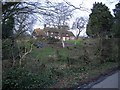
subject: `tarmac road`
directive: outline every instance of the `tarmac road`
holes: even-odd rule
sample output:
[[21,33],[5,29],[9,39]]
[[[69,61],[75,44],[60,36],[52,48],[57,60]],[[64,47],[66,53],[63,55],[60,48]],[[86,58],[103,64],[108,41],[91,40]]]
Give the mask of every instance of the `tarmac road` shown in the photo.
[[120,72],[118,69],[117,71],[113,71],[113,72],[108,74],[108,75],[103,76],[97,80],[89,83],[88,84],[84,84],[84,85],[78,87],[76,90],[93,90],[97,88],[101,89],[101,90],[106,88],[107,89],[109,90],[111,88],[113,90],[120,90]]
[[109,76],[101,82],[96,84],[93,86],[91,87],[94,88],[120,88],[120,84],[119,86],[120,82],[119,84],[120,78],[120,71],[116,73],[110,76]]

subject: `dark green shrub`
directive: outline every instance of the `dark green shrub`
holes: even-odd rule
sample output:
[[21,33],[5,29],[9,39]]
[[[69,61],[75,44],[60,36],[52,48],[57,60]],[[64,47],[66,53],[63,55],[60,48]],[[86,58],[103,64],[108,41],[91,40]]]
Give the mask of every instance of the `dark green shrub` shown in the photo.
[[59,78],[64,76],[63,72],[57,68],[51,68],[51,72],[56,76]]
[[83,66],[79,67],[71,67],[69,70],[72,72],[77,73],[81,73],[87,70],[87,68]]
[[59,39],[55,39],[54,37],[48,37],[47,39],[49,44],[53,44],[60,41]]
[[17,57],[19,53],[19,52],[18,48],[16,44],[16,42],[13,48],[12,47],[12,40],[8,39],[4,40],[6,41],[3,40],[2,45],[2,57],[3,61],[5,59],[12,59],[14,55],[14,57]]
[[67,57],[67,62],[68,66],[78,63],[76,59],[75,58]]
[[26,89],[33,88],[44,88],[49,86],[55,82],[54,77],[54,76],[51,71],[50,69],[43,72],[39,74],[35,74],[31,73],[28,71],[22,68],[17,68],[15,69],[11,68],[13,69],[9,69],[8,73],[7,71],[6,74],[7,75],[3,76],[3,90],[11,89],[15,88],[13,89],[19,88],[23,90],[23,89],[28,88]]

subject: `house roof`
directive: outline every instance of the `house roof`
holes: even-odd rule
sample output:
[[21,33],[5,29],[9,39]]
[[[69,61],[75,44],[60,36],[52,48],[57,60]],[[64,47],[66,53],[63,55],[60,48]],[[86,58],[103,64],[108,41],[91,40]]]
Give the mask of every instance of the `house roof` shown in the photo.
[[39,28],[35,29],[34,29],[33,33],[37,35],[38,36],[46,36],[45,31]]
[[70,36],[74,36],[74,34],[70,31],[62,29],[52,28],[47,27],[47,28],[44,29],[44,31],[51,32],[57,32],[63,35],[63,36],[67,34]]
[[[52,28],[47,27],[44,29],[36,28],[35,30],[34,28],[33,35],[38,36],[46,36],[46,32],[48,32],[59,33],[60,36],[66,36],[67,33],[69,37],[70,36],[71,36],[75,37],[73,33],[70,31],[62,29]],[[54,34],[54,36],[55,36],[55,35]]]
[[51,28],[47,27],[43,30],[46,31],[54,32],[58,32],[60,31],[56,28]]

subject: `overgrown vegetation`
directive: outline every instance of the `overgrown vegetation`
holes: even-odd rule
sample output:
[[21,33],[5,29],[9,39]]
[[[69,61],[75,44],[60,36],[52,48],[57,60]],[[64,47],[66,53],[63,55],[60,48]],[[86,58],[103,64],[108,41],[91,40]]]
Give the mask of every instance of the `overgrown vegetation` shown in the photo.
[[[119,27],[117,27],[117,31],[114,32],[115,28],[114,27],[112,33],[111,31],[111,27],[108,26],[112,26],[111,22],[109,22],[112,18],[107,7],[101,3],[95,3],[92,10],[92,15],[91,13],[88,25],[89,24],[87,28],[90,38],[83,39],[79,40],[70,40],[65,42],[65,46],[63,49],[62,47],[57,40],[53,38],[42,40],[40,39],[36,40],[30,37],[29,39],[24,39],[24,37],[20,38],[17,38],[13,31],[14,22],[12,22],[13,18],[13,17],[13,13],[17,13],[14,9],[18,9],[18,11],[22,12],[19,6],[22,3],[11,3],[11,4],[7,2],[3,4],[3,14],[2,23],[5,28],[3,30],[3,36],[2,44],[3,56],[2,55],[3,63],[3,72],[2,70],[3,78],[3,85],[3,90],[14,89],[19,88],[23,89],[28,88],[26,89],[33,88],[50,88],[57,87],[55,88],[73,87],[77,85],[85,80],[93,78],[101,74],[102,74],[108,70],[118,67],[119,57],[119,45],[117,44],[119,41],[119,37],[118,39],[119,34],[117,34]],[[115,19],[114,24],[118,24],[120,20],[119,19],[120,16],[118,10],[119,12],[119,2],[116,6],[115,11]],[[38,48],[33,44],[38,42],[44,42],[46,45],[43,47]],[[27,9],[29,11],[31,11],[31,8],[23,7],[23,11]],[[95,35],[98,38],[93,38],[91,37]],[[12,17],[8,17],[10,12],[12,15],[10,15]],[[13,8],[8,8],[10,7],[14,7],[12,11],[11,9]],[[110,24],[106,24],[107,20]],[[111,37],[107,37],[107,36],[111,34]],[[19,34],[23,33],[20,30]],[[98,18],[96,20],[96,16],[97,14]],[[9,29],[9,32],[5,31]],[[29,4],[30,3],[26,3],[25,5]],[[53,44],[49,43],[48,42],[53,42],[51,43]],[[105,34],[104,32],[105,29]]]
[[[71,46],[63,48],[54,46],[50,46],[42,48],[36,48],[34,45],[32,52],[25,57],[25,60],[22,61],[22,63],[21,67],[12,68],[8,69],[9,68],[5,69],[5,66],[9,64],[4,64],[5,60],[3,62],[3,84],[3,88],[33,88],[59,87],[72,87],[78,85],[81,81],[85,79],[89,79],[94,77],[100,74],[105,72],[106,70],[117,67],[117,57],[112,60],[110,53],[108,57],[108,58],[103,58],[105,62],[103,63],[101,63],[101,59],[99,53],[101,52],[97,49],[99,49],[99,40],[97,39],[87,39],[80,42],[81,43],[80,46]],[[115,49],[113,57],[117,54],[116,50],[118,49],[117,45],[113,45],[117,47],[112,49]],[[28,41],[25,45],[30,44]],[[91,69],[92,71],[94,73],[91,73]],[[20,44],[23,45],[23,43]]]
[[[28,88],[26,89],[35,88],[43,88],[47,87],[52,84],[56,82],[53,81],[55,81],[55,77],[54,79],[55,75],[50,71],[52,70],[48,70],[48,68],[44,70],[41,70],[38,74],[30,72],[31,71],[24,68],[12,68],[10,69],[5,73],[7,73],[7,77],[6,75],[5,78],[3,76],[3,89],[6,90],[9,88],[9,89],[13,89],[17,88],[19,89],[23,89]],[[43,68],[42,66],[39,68]]]

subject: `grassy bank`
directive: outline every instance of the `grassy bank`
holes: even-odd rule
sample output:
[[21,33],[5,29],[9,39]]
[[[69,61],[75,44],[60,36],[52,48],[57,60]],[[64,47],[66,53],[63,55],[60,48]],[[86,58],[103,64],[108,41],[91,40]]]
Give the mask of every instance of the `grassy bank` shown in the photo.
[[[36,48],[34,45],[32,52],[26,56],[24,60],[22,61],[22,65],[21,67],[17,66],[13,68],[10,65],[9,60],[3,60],[3,87],[6,88],[12,88],[10,87],[17,88],[42,88],[40,87],[49,88],[56,88],[73,87],[77,85],[81,82],[85,80],[93,78],[110,69],[118,66],[118,63],[115,61],[107,61],[103,63],[101,63],[101,59],[99,55],[99,51],[98,50],[99,44],[98,40],[94,39],[93,40],[89,39],[88,40],[84,40],[80,42],[81,41],[78,42],[79,44],[75,46],[75,45],[68,47],[63,48],[59,47],[56,47],[56,45],[47,45],[46,47],[40,48]],[[28,41],[27,44],[24,44],[28,46],[29,49]]]

